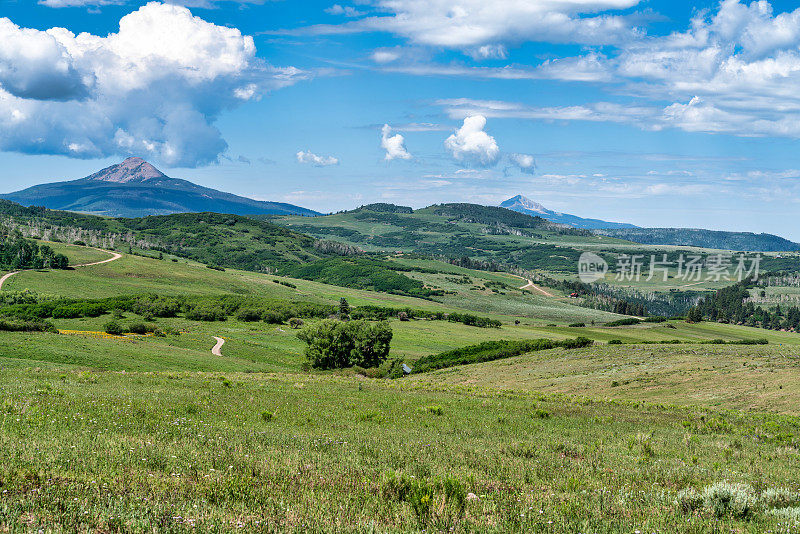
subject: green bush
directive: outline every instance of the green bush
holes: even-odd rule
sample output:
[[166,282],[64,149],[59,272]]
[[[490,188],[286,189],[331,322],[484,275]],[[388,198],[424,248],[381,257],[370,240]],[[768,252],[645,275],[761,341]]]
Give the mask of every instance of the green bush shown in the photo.
[[0,331],[19,332],[57,332],[54,326],[49,322],[37,320],[23,320],[12,318],[0,318]]
[[130,324],[127,328],[128,332],[140,335],[144,335],[155,331],[155,327],[147,324],[143,322],[136,322]]
[[751,486],[743,483],[729,483],[725,482],[711,485],[704,490],[702,495],[705,508],[709,509],[716,517],[720,518],[731,517],[739,519],[745,519],[752,515],[757,507],[758,501],[757,495]]
[[402,378],[405,374],[403,370],[403,360],[398,358],[395,358],[384,361],[378,368],[378,378],[382,378],[395,379]]
[[284,324],[291,316],[290,310],[280,309],[272,309],[266,311],[263,316],[264,323],[273,324]]
[[609,345],[621,345],[623,344],[622,340],[617,339],[613,339],[608,342]]
[[298,338],[307,344],[306,358],[311,367],[317,369],[337,369],[358,366],[366,368],[377,367],[387,359],[393,334],[387,322],[372,323],[362,320],[345,322],[333,320],[325,320],[307,327],[298,333]]
[[250,308],[244,308],[239,310],[236,316],[237,320],[244,322],[254,322],[262,320],[263,315],[263,311],[258,309]]
[[686,488],[686,489],[679,491],[677,495],[677,504],[679,509],[682,513],[689,514],[702,508],[704,500],[702,496],[693,488]]
[[585,347],[592,345],[593,341],[583,336],[572,340],[555,341],[548,339],[540,339],[524,341],[512,341],[506,340],[485,342],[475,345],[460,348],[421,358],[415,363],[412,373],[421,373],[461,365],[479,363],[512,357],[531,352],[560,348],[573,349]]
[[190,320],[211,322],[218,321],[225,321],[228,315],[224,309],[215,305],[199,305],[190,309],[186,312],[185,317]]
[[629,326],[641,324],[642,321],[636,318],[625,318],[627,319],[622,319],[615,321],[607,323],[603,326],[610,327]]
[[800,505],[800,493],[791,490],[787,488],[779,488],[773,489],[771,488],[764,491],[761,495],[761,500],[765,508],[782,508],[795,507]]
[[120,335],[124,334],[124,330],[122,326],[116,321],[110,321],[104,325],[104,331],[109,334],[114,335]]

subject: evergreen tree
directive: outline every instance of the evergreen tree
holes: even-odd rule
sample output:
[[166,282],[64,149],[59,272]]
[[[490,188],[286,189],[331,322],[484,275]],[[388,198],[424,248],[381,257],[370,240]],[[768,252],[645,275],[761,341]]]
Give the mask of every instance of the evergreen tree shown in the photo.
[[350,310],[351,312],[350,306],[346,298],[342,297],[339,303],[339,317],[341,320],[345,320],[349,319],[350,315]]

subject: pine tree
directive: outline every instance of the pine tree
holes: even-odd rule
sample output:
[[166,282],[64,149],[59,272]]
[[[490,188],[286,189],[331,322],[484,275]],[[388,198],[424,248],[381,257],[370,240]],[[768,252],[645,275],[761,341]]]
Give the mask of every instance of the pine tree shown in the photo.
[[346,298],[342,297],[339,303],[339,317],[341,320],[345,320],[349,319],[350,315],[350,306]]

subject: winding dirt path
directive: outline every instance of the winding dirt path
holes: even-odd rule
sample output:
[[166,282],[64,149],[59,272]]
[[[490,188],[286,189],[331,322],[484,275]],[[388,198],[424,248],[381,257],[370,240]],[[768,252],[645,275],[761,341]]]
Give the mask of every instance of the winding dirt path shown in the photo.
[[212,354],[216,355],[217,356],[223,356],[221,352],[221,347],[225,344],[225,340],[222,338],[214,336],[215,341],[216,339],[216,344],[212,349]]
[[[104,264],[112,262],[120,259],[123,257],[122,254],[92,247],[86,247],[96,250],[112,254],[112,257],[105,260],[94,262],[69,266],[75,268],[82,267],[86,267]],[[2,290],[3,284],[12,276],[24,271],[25,270],[19,271],[10,272],[4,275],[0,280],[0,290]]]
[[552,294],[538,286],[534,284],[532,280],[526,279],[527,285],[523,286],[518,289],[523,290],[533,290],[545,296],[552,298],[556,298],[556,296]]

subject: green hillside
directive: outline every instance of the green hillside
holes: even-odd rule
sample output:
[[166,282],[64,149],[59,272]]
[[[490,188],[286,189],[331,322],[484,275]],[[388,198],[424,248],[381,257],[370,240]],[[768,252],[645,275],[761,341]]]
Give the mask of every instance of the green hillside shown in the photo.
[[[28,269],[8,278],[0,292],[0,325],[19,324],[24,316],[50,325],[48,331],[0,332],[0,386],[2,455],[0,525],[24,524],[46,531],[52,524],[69,531],[287,531],[473,532],[680,531],[690,522],[696,531],[779,531],[783,522],[781,503],[799,499],[793,450],[800,439],[798,373],[792,357],[800,345],[798,334],[735,325],[677,320],[611,326],[618,315],[579,306],[560,289],[547,294],[519,288],[528,282],[510,273],[476,270],[413,254],[358,257],[359,268],[373,264],[439,294],[414,296],[386,292],[373,271],[362,271],[373,291],[239,269],[211,269],[198,261],[141,247],[103,264],[79,266],[114,258],[110,253],[67,243],[40,243],[65,256],[73,269]],[[471,347],[533,347],[585,338],[594,344],[584,348],[555,348],[471,364],[390,380],[377,369],[309,370],[305,344],[296,334],[341,313],[343,297],[352,323],[384,321],[392,333],[387,362],[414,363],[446,354],[473,354]],[[715,516],[701,505],[688,514],[681,503],[687,487],[702,491],[723,481],[744,483],[757,508],[746,516]],[[285,264],[302,274],[344,284],[338,263],[352,258],[333,256]],[[766,300],[792,294],[789,277],[772,280]],[[148,222],[141,230],[175,239],[180,234]],[[231,228],[252,230],[262,223],[235,220]],[[414,490],[428,496],[424,508],[411,501]],[[499,326],[477,327],[475,317],[496,321]],[[107,334],[111,322],[127,334]]]

